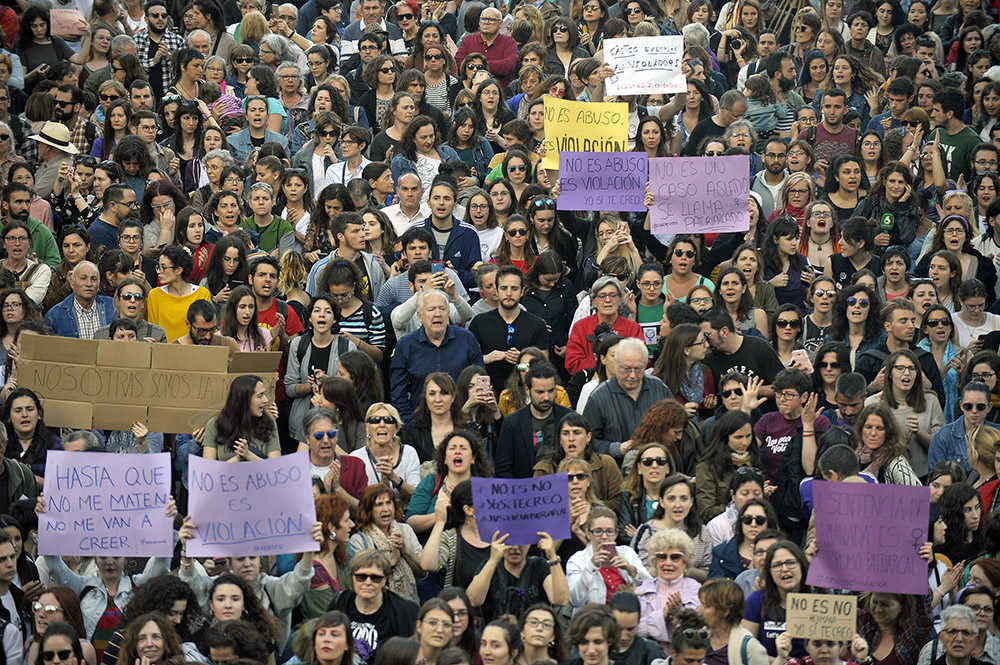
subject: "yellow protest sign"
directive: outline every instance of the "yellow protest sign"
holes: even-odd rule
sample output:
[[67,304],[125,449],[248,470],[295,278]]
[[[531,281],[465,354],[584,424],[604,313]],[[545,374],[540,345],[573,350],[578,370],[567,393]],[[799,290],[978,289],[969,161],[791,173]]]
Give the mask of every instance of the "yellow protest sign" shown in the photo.
[[627,150],[628,104],[623,102],[582,102],[562,99],[551,96],[544,96],[545,153],[539,168],[557,170],[559,166],[559,151],[592,152],[622,152]]
[[850,642],[856,632],[857,598],[852,595],[846,595],[791,593],[788,597],[786,616],[787,633],[794,638],[801,638]]

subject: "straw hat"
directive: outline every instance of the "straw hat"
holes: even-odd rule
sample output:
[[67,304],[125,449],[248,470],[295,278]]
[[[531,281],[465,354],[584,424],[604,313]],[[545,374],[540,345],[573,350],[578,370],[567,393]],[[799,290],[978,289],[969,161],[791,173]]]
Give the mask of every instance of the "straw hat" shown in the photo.
[[64,124],[56,122],[47,121],[38,135],[29,136],[29,138],[38,142],[43,143],[57,149],[69,154],[78,154],[80,150],[70,141],[70,131]]

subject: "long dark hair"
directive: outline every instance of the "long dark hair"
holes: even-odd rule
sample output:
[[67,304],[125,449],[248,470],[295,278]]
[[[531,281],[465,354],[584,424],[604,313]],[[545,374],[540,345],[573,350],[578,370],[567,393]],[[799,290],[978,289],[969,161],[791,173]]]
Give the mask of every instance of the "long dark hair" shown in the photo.
[[473,506],[471,480],[466,480],[459,483],[453,488],[446,522],[446,529],[459,529],[464,523],[466,518],[464,510],[464,506]]
[[182,640],[187,641],[198,629],[203,622],[196,595],[189,585],[175,575],[165,574],[152,578],[135,588],[132,597],[122,614],[120,626],[127,626],[140,616],[153,611],[169,614],[174,603],[179,600],[186,600],[186,606],[181,620],[175,627]]
[[691,499],[690,509],[684,520],[684,530],[692,539],[698,537],[702,530],[702,526],[695,507],[695,489],[694,484],[687,476],[678,473],[668,477],[661,482],[658,493],[659,503],[652,516],[653,519],[662,519],[665,515],[666,509],[662,498],[670,488],[683,484],[688,488]]
[[787,549],[798,562],[801,573],[801,577],[798,592],[808,592],[809,588],[805,582],[807,575],[809,563],[801,548],[796,544],[787,540],[779,540],[768,548],[761,575],[763,595],[763,609],[762,616],[768,619],[781,622],[785,620],[785,611],[778,588],[771,573],[771,566],[776,552],[780,549]]
[[451,600],[458,599],[465,605],[466,609],[469,613],[469,618],[467,628],[455,641],[456,646],[460,648],[468,654],[470,658],[470,662],[474,662],[475,657],[478,651],[478,639],[476,633],[476,628],[472,613],[473,608],[471,602],[463,588],[455,586],[447,586],[436,596],[447,602]]
[[[717,417],[711,430],[711,436],[709,444],[702,457],[702,461],[706,462],[720,477],[735,472],[736,467],[733,463],[731,450],[729,446],[729,436],[751,423],[751,417],[746,413],[739,410],[725,412]],[[755,437],[751,431],[752,439],[748,450],[750,457],[749,463],[751,467],[759,467],[759,447]]]
[[[975,551],[979,551],[981,544],[981,528],[970,532],[965,523],[964,510],[964,504],[973,498],[980,499],[979,492],[967,482],[952,483],[953,484],[945,489],[938,502],[940,519],[944,522],[947,528],[945,536],[946,542],[954,552],[964,549],[970,534]],[[981,523],[984,518],[981,514]]]
[[[230,280],[248,282],[248,270],[247,249],[241,238],[231,234],[222,237],[216,244],[205,269],[204,282],[210,293],[214,295],[223,289]],[[239,262],[235,272],[227,279],[223,267],[223,262],[226,252],[230,248],[237,248],[239,255]]]
[[275,423],[267,412],[258,417],[252,416],[248,407],[257,384],[262,382],[261,378],[255,375],[242,375],[234,380],[230,386],[226,401],[216,420],[216,428],[217,440],[220,445],[231,448],[236,439],[245,437],[261,442],[267,442],[275,431]]
[[366,353],[354,350],[346,352],[338,358],[340,366],[344,368],[350,376],[363,414],[371,404],[384,401],[384,389],[381,378],[378,373],[378,369],[373,360]]
[[38,420],[33,433],[31,442],[20,461],[28,465],[44,463],[47,451],[55,448],[56,440],[55,432],[46,426],[44,420],[44,409],[38,395],[28,388],[20,387],[13,391],[4,404],[3,418],[7,428],[7,436],[6,457],[16,459],[21,450],[15,430],[11,421],[11,412],[14,401],[20,398],[29,398],[34,402],[38,415]]
[[215,590],[220,586],[226,584],[237,586],[243,594],[244,614],[243,619],[251,623],[268,642],[276,640],[280,634],[277,620],[268,610],[264,608],[251,586],[237,575],[228,572],[220,575],[214,579],[209,590],[208,597],[209,606],[208,610],[209,616],[213,616],[211,605]]
[[264,350],[265,340],[258,325],[258,314],[256,300],[250,287],[244,284],[234,289],[222,309],[220,332],[226,336],[237,339],[239,325],[236,319],[237,308],[240,300],[249,296],[254,300],[254,310],[250,321],[247,327],[247,337],[252,344],[254,350]]
[[848,298],[860,293],[869,299],[869,313],[866,319],[864,339],[868,341],[876,339],[880,334],[882,327],[879,312],[881,308],[881,302],[876,294],[865,285],[854,284],[840,292],[834,303],[831,338],[842,340],[846,339],[849,329],[846,312]]
[[[786,236],[797,237],[801,234],[798,224],[793,218],[786,216],[780,216],[772,221],[768,226],[764,236],[763,245],[761,252],[764,265],[761,267],[776,273],[782,272],[781,259],[777,245],[777,238]],[[790,270],[799,270],[803,268],[802,255],[797,252],[788,257]]]
[[455,382],[450,375],[444,372],[432,372],[424,378],[417,405],[414,409],[412,418],[414,425],[423,428],[429,428],[431,424],[431,416],[425,395],[428,387],[431,382],[446,395],[452,395],[453,401],[450,410],[450,414],[452,421],[452,426],[456,426],[464,420],[462,412],[462,405],[457,398],[457,391]]
[[111,112],[117,108],[121,108],[125,114],[126,118],[126,124],[123,130],[124,134],[127,135],[129,125],[133,112],[131,104],[123,98],[112,101],[105,115],[101,148],[100,160],[107,160],[112,153],[115,143],[115,132],[111,125]]
[[318,665],[319,661],[315,652],[315,640],[316,634],[320,629],[340,626],[344,627],[347,647],[338,665],[350,665],[353,661],[355,650],[355,643],[350,618],[342,612],[334,610],[325,613],[316,619],[312,632],[312,647],[309,651],[308,665]]

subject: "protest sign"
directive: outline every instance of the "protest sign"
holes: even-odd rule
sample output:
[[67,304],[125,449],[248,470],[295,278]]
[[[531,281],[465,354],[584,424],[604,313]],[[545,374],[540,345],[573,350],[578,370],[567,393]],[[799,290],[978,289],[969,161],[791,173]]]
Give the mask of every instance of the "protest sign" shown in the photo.
[[510,534],[505,545],[530,545],[538,542],[538,532],[543,531],[556,540],[569,538],[571,534],[569,518],[568,477],[565,472],[540,477],[519,479],[473,477],[471,481],[476,522],[480,533],[487,542],[497,530],[502,534]]
[[811,561],[806,582],[816,587],[922,595],[927,593],[927,565],[918,555],[919,547],[928,540],[929,506],[929,488],[876,484],[815,481],[813,485],[817,554]]
[[186,546],[187,556],[243,556],[317,551],[319,546],[311,535],[316,516],[307,452],[303,452],[260,461],[228,463],[192,455],[189,459],[189,513],[196,527],[196,535]]
[[789,593],[786,616],[786,629],[790,637],[797,638],[850,642],[856,632],[857,598],[852,595],[833,595],[798,593]]
[[30,388],[42,398],[46,411],[46,424],[57,427],[115,429],[128,429],[134,421],[144,422],[151,432],[188,433],[203,425],[223,407],[231,381],[243,374],[259,374],[273,397],[279,353],[230,353],[227,347],[87,340],[27,334],[21,341],[21,353],[16,368],[19,387]]
[[54,8],[49,11],[50,15],[50,34],[54,36],[75,38],[81,35],[81,26],[85,26],[87,22],[82,13],[77,9],[68,8],[66,9]]
[[644,197],[648,173],[648,155],[644,152],[608,152],[594,153],[565,151],[559,153],[559,177],[560,187],[557,206],[561,210],[584,210],[645,212]]
[[83,452],[49,451],[46,457],[45,478],[45,512],[39,515],[38,546],[40,554],[95,556],[148,556],[171,557],[173,549],[173,520],[165,515],[171,494],[170,453],[113,455]]
[[681,70],[684,47],[684,38],[678,35],[611,39],[603,41],[604,60],[615,73],[604,81],[607,95],[645,95],[659,93],[683,93],[687,91],[686,79]]
[[748,201],[749,197],[748,156],[680,157],[654,158],[649,160],[649,177],[651,190],[654,196],[650,214],[651,232],[663,234],[690,233],[713,233],[733,231],[745,231],[749,229]]
[[559,151],[598,152],[622,152],[627,150],[628,104],[623,102],[603,102],[599,103],[568,100],[546,95],[544,99],[545,153],[539,166],[543,169],[559,169]]

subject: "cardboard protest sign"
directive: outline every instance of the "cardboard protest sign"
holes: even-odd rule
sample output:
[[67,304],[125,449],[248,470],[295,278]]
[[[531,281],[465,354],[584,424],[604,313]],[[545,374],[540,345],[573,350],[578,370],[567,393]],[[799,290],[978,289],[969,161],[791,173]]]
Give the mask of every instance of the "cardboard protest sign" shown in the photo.
[[113,341],[97,341],[26,334],[21,341],[21,353],[16,366],[17,385],[34,390],[44,401],[47,425],[72,428],[126,430],[136,421],[144,422],[151,432],[188,433],[205,424],[224,404],[230,383],[241,374],[259,374],[273,397],[280,353],[239,353],[230,355],[228,348],[219,346],[194,346]]
[[539,168],[555,170],[559,168],[559,152],[564,151],[597,152],[622,152],[627,150],[628,104],[623,102],[603,102],[599,103],[568,100],[546,95],[544,99],[545,154]]
[[311,538],[316,516],[307,452],[301,452],[261,461],[230,463],[189,456],[189,512],[196,527],[196,535],[186,546],[187,555],[194,557],[219,556],[243,556],[318,551],[320,545]]
[[566,472],[532,478],[516,479],[475,477],[471,479],[476,522],[482,537],[488,541],[495,531],[510,534],[505,545],[530,545],[538,542],[538,532],[543,531],[556,540],[570,537],[568,478]]
[[564,151],[559,153],[559,175],[560,189],[556,207],[561,210],[584,210],[645,212],[644,202],[645,188],[648,177],[648,155],[644,152],[609,152],[595,153]]
[[70,8],[66,9],[55,8],[50,10],[50,34],[54,36],[65,37],[76,37],[81,34],[80,21],[86,23],[86,20],[81,12],[77,9]]
[[654,234],[699,233],[713,233],[733,231],[747,231],[749,227],[748,201],[749,197],[748,156],[737,156],[719,157],[679,157],[653,158],[649,160],[649,181],[654,198],[650,213],[651,230]]
[[148,556],[171,557],[173,549],[173,520],[165,515],[171,492],[170,453],[109,455],[100,453],[49,451],[46,458],[45,512],[39,515],[38,546],[40,554],[95,556]]
[[687,91],[686,79],[681,70],[684,47],[684,37],[670,36],[636,37],[604,40],[603,45],[604,62],[609,65],[614,74],[605,80],[605,88],[608,95],[645,95],[657,93],[682,93]]
[[857,630],[857,597],[850,595],[829,595],[823,594],[789,593],[786,614],[786,628],[790,637],[797,638],[850,642]]
[[817,554],[811,561],[806,582],[816,587],[922,595],[927,592],[927,565],[918,555],[919,547],[928,540],[929,508],[929,488],[876,484],[815,481],[813,485]]

